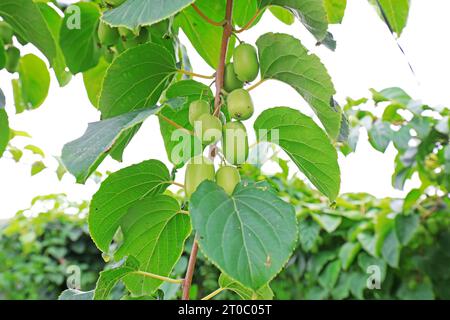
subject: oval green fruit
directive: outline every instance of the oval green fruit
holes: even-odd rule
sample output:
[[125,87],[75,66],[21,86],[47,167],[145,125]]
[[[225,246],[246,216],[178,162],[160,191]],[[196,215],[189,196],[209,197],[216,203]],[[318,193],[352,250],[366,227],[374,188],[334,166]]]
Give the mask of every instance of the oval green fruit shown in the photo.
[[209,103],[203,100],[196,100],[191,103],[189,107],[189,121],[192,126],[194,126],[199,117],[204,114],[210,114],[210,107]]
[[256,79],[259,72],[259,64],[256,49],[251,45],[243,43],[236,47],[234,51],[233,56],[234,70],[236,74],[238,79],[244,82],[250,82]]
[[2,40],[4,44],[11,44],[12,42],[13,33],[14,33],[12,28],[8,23],[4,21],[0,21],[0,37]]
[[227,98],[227,103],[228,111],[231,117],[238,120],[247,120],[252,116],[254,111],[254,107],[252,99],[248,91],[244,89],[236,89],[229,94]]
[[237,122],[229,122],[223,126],[223,139],[222,143],[223,153],[226,160],[230,163],[234,165],[239,165],[243,164],[247,160],[249,151],[248,137],[246,129],[244,125],[240,122],[236,121]]
[[216,174],[216,184],[223,188],[225,192],[229,195],[232,195],[234,190],[236,186],[241,180],[239,172],[236,167],[228,166],[224,166],[220,168],[219,169]]
[[197,188],[203,181],[208,180],[214,181],[215,175],[214,165],[212,161],[202,156],[198,156],[191,159],[191,160],[187,165],[185,175],[185,191],[187,198],[190,198],[193,193],[197,190]]
[[13,73],[17,71],[18,69],[19,62],[20,58],[20,51],[18,48],[14,47],[9,47],[6,51],[6,60],[5,67],[8,72]]
[[197,120],[194,127],[194,131],[196,136],[201,140],[203,145],[209,145],[214,143],[218,141],[222,138],[222,124],[219,118],[214,116],[210,114],[202,114]]
[[107,24],[103,22],[100,22],[98,30],[98,36],[101,44],[108,46],[114,45],[117,42],[119,38],[119,33],[117,29],[112,27]]
[[226,92],[230,92],[236,89],[242,88],[244,84],[241,80],[238,79],[234,70],[234,66],[233,63],[229,63],[225,66],[224,75],[224,89]]

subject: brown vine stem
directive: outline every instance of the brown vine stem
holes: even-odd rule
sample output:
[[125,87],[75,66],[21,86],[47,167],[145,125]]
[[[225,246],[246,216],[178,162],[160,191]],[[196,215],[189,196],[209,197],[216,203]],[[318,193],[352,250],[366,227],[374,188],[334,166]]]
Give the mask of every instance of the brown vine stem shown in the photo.
[[[224,72],[229,41],[233,31],[232,18],[233,0],[227,0],[225,20],[223,24],[223,32],[222,39],[220,56],[215,79],[216,89],[214,105],[214,115],[219,117],[221,105],[221,93],[223,88],[224,78]],[[183,287],[182,300],[189,300],[190,296],[190,290],[198,252],[198,235],[196,234],[192,248]],[[216,152],[216,146],[212,145],[210,149],[210,156],[215,158]]]
[[220,22],[217,22],[211,19],[198,8],[198,6],[193,3],[192,5],[191,5],[194,10],[207,22],[212,25],[220,27],[224,25],[226,22],[225,20]]

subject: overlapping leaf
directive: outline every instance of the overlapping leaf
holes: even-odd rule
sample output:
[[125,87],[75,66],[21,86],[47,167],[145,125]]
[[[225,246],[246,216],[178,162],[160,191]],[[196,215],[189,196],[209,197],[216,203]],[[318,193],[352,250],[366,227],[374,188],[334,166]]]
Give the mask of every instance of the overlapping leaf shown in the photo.
[[243,300],[272,300],[274,295],[269,285],[266,285],[256,291],[254,291],[243,286],[241,284],[222,273],[219,278],[219,284],[222,289],[229,290],[235,292]]
[[[140,264],[140,270],[163,276],[169,276],[173,268],[179,259],[184,249],[184,242],[191,232],[190,220],[189,216],[180,212],[180,204],[173,198],[166,195],[156,195],[136,202],[131,206],[126,214],[122,219],[120,226],[123,233],[124,239],[122,246],[120,247],[115,256],[117,260],[125,256],[132,256],[136,257]],[[127,275],[124,279],[126,286],[136,296],[149,295],[162,284],[162,280],[136,275]]]
[[261,77],[264,79],[275,79],[283,82],[293,87],[309,104],[313,109],[332,138],[336,138],[339,134],[341,122],[341,112],[334,106],[333,97],[335,90],[332,81],[326,69],[317,56],[308,53],[307,49],[303,46],[299,40],[287,34],[279,34],[269,33],[260,37],[257,42],[259,53],[261,68]]
[[94,241],[100,250],[107,252],[110,243],[128,209],[138,201],[161,193],[167,188],[170,175],[166,166],[161,162],[157,160],[148,160],[136,165],[128,167],[112,174],[103,182],[99,190],[92,198],[88,220],[89,224],[90,233]]
[[340,172],[337,160],[337,153],[324,131],[318,127],[312,119],[293,109],[285,107],[278,107],[263,111],[255,122],[254,126],[257,136],[260,141],[267,141],[277,143],[290,157],[299,168],[317,188],[331,200],[335,199],[339,192],[340,184]]

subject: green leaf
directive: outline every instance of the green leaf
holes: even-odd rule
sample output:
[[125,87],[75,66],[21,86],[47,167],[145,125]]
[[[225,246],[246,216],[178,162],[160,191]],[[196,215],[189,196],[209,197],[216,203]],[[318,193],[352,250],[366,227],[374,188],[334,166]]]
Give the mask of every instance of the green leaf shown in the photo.
[[328,22],[331,24],[337,24],[341,23],[344,16],[347,3],[347,0],[324,0],[324,2],[328,18]]
[[103,182],[99,190],[93,197],[90,206],[90,211],[88,219],[90,232],[91,236],[99,249],[104,252],[108,252],[108,247],[120,225],[122,219],[130,207],[138,201],[151,196],[162,193],[167,187],[170,176],[168,169],[163,163],[157,160],[148,160],[136,165],[130,166],[112,174]]
[[318,127],[312,119],[293,109],[285,107],[278,107],[263,111],[254,124],[257,137],[259,141],[267,141],[277,143],[290,157],[299,168],[317,188],[331,200],[335,199],[339,192],[340,184],[340,172],[337,160],[337,153],[324,131]]
[[107,270],[100,272],[100,275],[96,285],[95,292],[93,298],[95,300],[108,300],[111,292],[118,282],[131,273],[138,271],[140,264],[138,260],[130,255],[127,259],[123,265],[116,268]]
[[99,109],[101,110],[103,119],[109,118],[135,110],[155,105],[158,101],[163,91],[171,80],[176,70],[175,62],[174,58],[167,49],[159,45],[151,43],[147,43],[126,51],[117,57],[108,69],[104,81],[99,103]]
[[295,22],[295,18],[291,11],[288,10],[282,7],[276,6],[273,6],[269,7],[269,10],[273,15],[275,17],[282,22],[287,25],[291,25]]
[[175,83],[168,88],[166,94],[166,98],[171,99],[175,99],[184,98],[183,103],[176,107],[167,105],[161,110],[160,115],[174,122],[187,130],[178,129],[166,121],[161,117],[159,118],[161,134],[163,138],[169,161],[177,167],[182,167],[192,157],[197,155],[203,151],[203,147],[201,141],[196,137],[192,135],[189,131],[193,132],[193,128],[189,121],[189,106],[192,101],[202,99],[211,102],[214,98],[211,89],[207,86],[193,80],[184,80]]
[[382,250],[382,255],[383,257],[389,265],[390,266],[394,268],[398,268],[399,264],[401,248],[401,245],[396,235],[395,230],[391,230],[384,240]]
[[413,237],[415,233],[418,229],[420,224],[420,215],[413,213],[408,215],[398,214],[395,219],[395,228],[396,234],[399,240],[402,245],[407,245]]
[[368,132],[370,144],[377,150],[384,153],[392,140],[393,136],[393,132],[391,128],[389,123],[379,120],[377,120],[372,126]]
[[[190,220],[189,216],[180,212],[180,205],[175,199],[169,196],[160,194],[135,202],[128,210],[120,224],[124,239],[123,243],[116,253],[115,258],[117,260],[129,255],[134,256],[140,263],[141,267],[141,271],[148,272],[162,276],[169,276],[172,270],[182,254],[184,247],[184,243],[191,232]],[[124,282],[129,290],[135,295],[149,295],[162,284],[161,280],[135,275],[129,275],[124,278]]]
[[[2,156],[8,144],[10,136],[10,132],[9,125],[8,116],[5,110],[0,105],[0,157]],[[0,94],[2,94],[1,92],[0,90]]]
[[258,1],[256,0],[234,0],[233,5],[233,22],[240,27],[244,27],[254,16],[257,12],[258,8]]
[[379,12],[380,16],[387,24],[391,32],[395,33],[399,38],[403,30],[406,25],[409,13],[409,0],[370,0],[377,8]]
[[[79,2],[70,7],[73,10],[66,10],[60,32],[60,45],[68,67],[73,74],[86,71],[96,66],[99,60],[101,53],[100,47],[98,43],[97,29],[100,16],[100,8],[94,3]],[[73,9],[77,6],[78,10]]]
[[270,189],[256,185],[247,185],[239,184],[231,197],[220,187],[210,181],[204,181],[191,197],[190,212],[193,224],[199,236],[199,245],[206,256],[226,274],[246,287],[256,290],[268,283],[283,267],[292,253],[297,239],[297,230],[295,212],[293,206],[278,198]]
[[[180,26],[187,37],[200,56],[204,59],[206,63],[214,69],[216,70],[220,55],[223,27],[214,26],[207,22],[191,7],[184,10],[177,15],[175,20],[176,24]],[[196,5],[211,19],[219,21],[223,20],[225,16],[225,1],[196,0]],[[227,62],[229,61],[232,55],[236,41],[235,37],[231,37],[227,53]]]
[[341,122],[341,112],[335,108],[333,101],[333,96],[335,93],[335,89],[326,69],[317,56],[313,54],[309,54],[307,50],[298,39],[286,34],[281,34],[267,33],[259,38],[256,43],[258,47],[259,51],[261,74],[262,79],[273,79],[281,81],[293,87],[309,104],[317,115],[325,128],[331,137],[335,138],[339,135]]
[[19,65],[19,74],[18,89],[21,91],[15,93],[20,95],[21,102],[26,109],[29,110],[35,109],[42,105],[48,95],[50,84],[50,76],[45,63],[38,57],[32,54],[28,54],[20,58]]
[[321,251],[316,254],[312,255],[311,259],[308,263],[308,270],[309,270],[316,276],[318,276],[323,269],[327,263],[335,259],[337,254],[333,251]]
[[387,88],[382,90],[379,92],[374,89],[369,89],[372,93],[372,98],[377,104],[381,102],[386,102],[390,101],[390,102],[406,106],[410,103],[412,99],[403,89],[396,87],[390,87],[392,88]]
[[[59,36],[62,23],[63,20],[59,13],[53,8],[48,5],[41,3],[37,3],[38,6],[43,17],[48,25],[49,29],[52,34],[56,44],[59,44]],[[56,54],[54,58],[50,62],[51,66],[54,70],[57,79],[60,86],[66,86],[70,81],[72,76],[71,73],[66,70],[67,68],[64,55],[59,45],[56,45]]]
[[366,252],[375,257],[377,255],[376,253],[375,246],[376,240],[374,235],[368,232],[362,232],[357,235],[357,238]]
[[333,232],[338,228],[342,221],[342,218],[338,216],[331,215],[325,214],[312,214],[313,219],[324,229],[329,233]]
[[341,248],[339,252],[339,258],[340,258],[343,270],[348,270],[351,265],[359,252],[361,248],[361,244],[359,243],[351,243],[349,242],[344,244]]
[[299,239],[301,244],[304,251],[310,251],[314,246],[319,238],[320,229],[320,225],[315,222],[314,220],[310,219],[302,219],[299,223]]
[[418,283],[415,282],[412,288],[408,281],[403,281],[399,289],[397,290],[396,295],[399,299],[406,300],[432,300],[436,299],[435,294],[435,290],[431,282],[428,278],[424,278],[422,282]]
[[318,41],[322,41],[327,35],[328,24],[327,11],[326,13],[324,2],[321,0],[320,1],[316,0],[261,0],[261,6],[276,5],[292,10],[297,16],[306,28],[315,36]]
[[31,167],[31,176],[37,175],[37,174],[41,172],[46,168],[45,164],[41,161],[37,161],[33,163]]
[[89,99],[91,103],[94,107],[98,108],[99,104],[100,95],[102,88],[103,80],[106,74],[106,72],[110,64],[105,61],[105,59],[101,58],[97,66],[83,73],[83,80],[86,91]]
[[2,0],[0,3],[0,16],[13,27],[14,31],[22,38],[33,44],[52,62],[56,55],[56,44],[46,22],[43,17],[37,5],[31,0]]
[[330,290],[333,289],[336,284],[340,274],[341,270],[341,262],[340,260],[336,260],[332,262],[331,262],[326,266],[324,270],[320,275],[318,279],[319,284],[326,289]]
[[156,107],[149,109],[139,110],[121,115],[116,117],[96,122],[89,124],[87,129],[83,136],[67,144],[63,148],[61,158],[68,171],[76,177],[78,183],[84,183],[106,157],[121,135],[129,129],[143,122],[150,116],[159,111],[160,107]]
[[221,288],[235,292],[243,300],[272,300],[274,295],[271,289],[268,284],[265,285],[259,289],[255,291],[251,289],[247,288],[243,286],[239,283],[229,277],[225,274],[222,273],[219,278],[219,284]]
[[40,157],[45,158],[45,154],[42,149],[34,145],[27,145],[23,148],[26,150],[28,150],[34,154],[37,155],[42,156]]
[[112,10],[105,12],[102,19],[107,23],[115,27],[124,26],[129,29],[137,31],[140,26],[149,26],[172,16],[194,2],[196,0],[173,0],[169,1],[159,0],[148,0],[144,1],[140,0],[128,0],[120,6]]
[[67,289],[62,292],[58,298],[58,300],[93,300],[94,294],[94,290],[85,292],[74,289]]
[[358,264],[364,273],[367,273],[368,269],[368,267],[372,266],[376,266],[380,269],[381,277],[380,281],[384,281],[386,277],[387,273],[387,268],[388,268],[386,263],[383,259],[379,258],[376,258],[365,253],[362,253],[358,255]]

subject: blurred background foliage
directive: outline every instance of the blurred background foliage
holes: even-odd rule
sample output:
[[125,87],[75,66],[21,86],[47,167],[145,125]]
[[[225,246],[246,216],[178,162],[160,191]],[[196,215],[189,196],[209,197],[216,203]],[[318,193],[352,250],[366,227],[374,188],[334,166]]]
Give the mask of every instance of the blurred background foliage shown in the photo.
[[[366,130],[371,146],[383,153],[391,143],[397,151],[392,185],[402,190],[407,180],[415,179],[416,187],[408,192],[404,199],[385,198],[380,200],[366,193],[342,194],[331,207],[326,199],[304,182],[302,178],[289,173],[289,163],[277,156],[277,152],[268,152],[269,146],[260,145],[254,148],[251,157],[258,164],[242,166],[241,173],[250,181],[268,181],[282,198],[296,206],[299,230],[298,247],[282,272],[270,283],[275,299],[450,299],[450,176],[449,109],[431,107],[413,99],[400,88],[391,88],[380,91],[373,90],[371,99],[348,99],[345,108],[348,129],[337,146],[344,156],[356,151],[362,131]],[[34,198],[31,208],[22,211],[0,228],[0,299],[55,299],[65,289],[69,266],[79,266],[81,274],[80,290],[89,291],[94,288],[100,270],[111,267],[101,255],[89,237],[86,222],[88,202],[71,202],[66,195],[51,195]],[[191,298],[203,298],[218,288],[219,271],[199,254]],[[172,299],[180,296],[179,285],[164,284],[152,299]],[[173,277],[183,277],[192,238],[186,247],[185,254],[173,271]],[[266,175],[261,168],[268,163],[276,164],[280,167],[274,175]],[[231,288],[217,295],[217,299],[235,299],[239,297]],[[368,289],[377,285],[373,280],[374,265],[380,276],[380,288]],[[120,245],[120,233],[116,238],[115,246]]]

